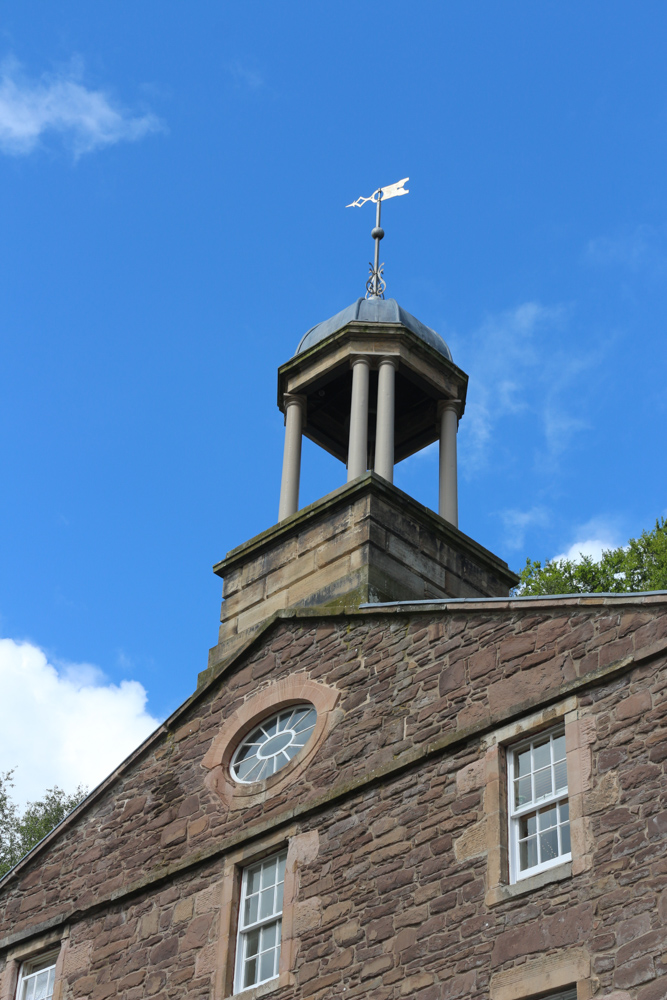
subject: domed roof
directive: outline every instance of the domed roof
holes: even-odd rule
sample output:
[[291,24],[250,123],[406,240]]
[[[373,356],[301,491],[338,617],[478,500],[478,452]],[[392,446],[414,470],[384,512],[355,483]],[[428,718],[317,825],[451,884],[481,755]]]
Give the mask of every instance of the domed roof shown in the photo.
[[452,355],[445,341],[433,330],[426,326],[400,306],[395,299],[382,299],[374,297],[369,299],[361,298],[337,314],[311,328],[302,338],[294,356],[304,352],[353,321],[376,323],[400,324],[407,328],[450,361],[452,361]]

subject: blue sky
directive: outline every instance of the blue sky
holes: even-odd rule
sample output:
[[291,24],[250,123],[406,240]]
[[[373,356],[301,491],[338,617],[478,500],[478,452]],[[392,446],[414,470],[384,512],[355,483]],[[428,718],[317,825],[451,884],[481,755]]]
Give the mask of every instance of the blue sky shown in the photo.
[[[128,749],[191,692],[217,634],[221,587],[210,566],[228,550],[276,521],[284,428],[275,400],[276,367],[291,355],[304,331],[364,294],[373,209],[344,209],[351,200],[408,175],[410,195],[388,203],[383,216],[386,292],[448,340],[456,362],[470,374],[468,406],[459,431],[461,528],[519,569],[525,560],[622,543],[665,514],[667,198],[665,180],[667,137],[666,6],[657,2],[488,2],[282,3],[70,2],[55,4],[6,0],[0,15],[0,341],[0,463],[0,612],[6,713],[17,721],[0,740],[0,771],[16,765],[16,798],[35,796],[48,783],[92,783],[114,763],[112,744]],[[306,442],[301,502],[314,500],[345,480],[344,467]],[[431,507],[437,503],[437,455],[432,449],[398,466],[395,482]],[[107,733],[86,772],[79,763],[96,731]],[[49,771],[40,747],[22,734],[42,730],[55,763]],[[67,747],[52,751],[64,729],[72,734]]]

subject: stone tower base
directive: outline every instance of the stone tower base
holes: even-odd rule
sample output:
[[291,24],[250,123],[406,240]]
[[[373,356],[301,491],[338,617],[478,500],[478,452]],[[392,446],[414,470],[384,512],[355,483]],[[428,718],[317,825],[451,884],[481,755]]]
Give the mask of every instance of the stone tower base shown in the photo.
[[269,616],[284,608],[313,607],[332,609],[356,608],[362,603],[457,597],[505,596],[518,581],[505,562],[421,504],[371,471],[232,550],[213,570],[224,579],[222,611],[218,645],[209,650],[210,667],[229,657]]

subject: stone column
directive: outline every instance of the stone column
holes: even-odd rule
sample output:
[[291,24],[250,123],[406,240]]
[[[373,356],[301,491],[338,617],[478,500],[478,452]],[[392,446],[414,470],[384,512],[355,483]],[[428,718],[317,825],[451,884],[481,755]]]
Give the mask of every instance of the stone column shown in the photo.
[[285,442],[278,521],[282,521],[297,511],[299,494],[302,438],[302,431],[305,420],[306,398],[300,395],[284,394],[285,410]]
[[441,402],[438,407],[438,415],[440,427],[439,478],[439,515],[458,528],[457,455],[457,436],[459,400]]
[[369,360],[364,357],[357,357],[352,360],[352,391],[350,421],[348,453],[348,469],[347,478],[348,482],[364,474],[367,469],[368,435],[369,375]]
[[380,362],[378,376],[377,422],[376,427],[375,456],[375,472],[389,482],[393,483],[394,453],[395,384],[395,374],[397,363],[393,358],[384,358]]

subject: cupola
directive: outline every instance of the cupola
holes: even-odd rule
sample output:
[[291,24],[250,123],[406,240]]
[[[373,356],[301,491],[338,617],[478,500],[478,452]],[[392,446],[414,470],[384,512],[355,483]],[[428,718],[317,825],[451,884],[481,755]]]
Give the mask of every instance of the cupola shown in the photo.
[[[406,179],[352,204],[373,201],[376,207],[375,254],[365,295],[332,317],[313,326],[301,337],[294,355],[278,369],[278,406],[284,415],[285,437],[278,523],[232,551],[213,569],[224,581],[219,644],[210,651],[209,666],[214,669],[275,615],[299,609],[351,612],[364,603],[507,595],[518,580],[507,564],[458,529],[457,428],[465,410],[468,376],[456,365],[443,338],[392,299],[384,299],[385,283],[379,257],[381,204],[389,198],[406,193]],[[438,440],[439,444],[439,511],[432,511],[393,485],[394,465]],[[298,509],[303,435],[341,461],[346,468],[345,480],[338,489],[302,509]]]

